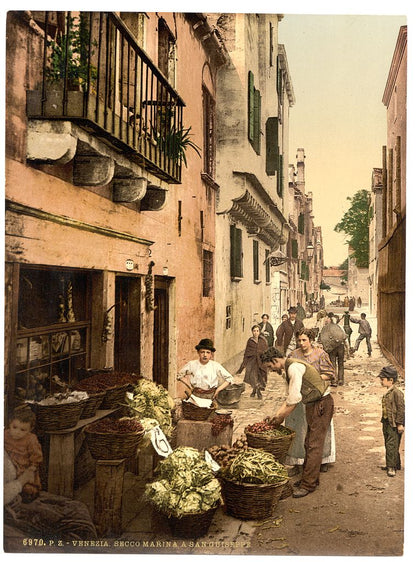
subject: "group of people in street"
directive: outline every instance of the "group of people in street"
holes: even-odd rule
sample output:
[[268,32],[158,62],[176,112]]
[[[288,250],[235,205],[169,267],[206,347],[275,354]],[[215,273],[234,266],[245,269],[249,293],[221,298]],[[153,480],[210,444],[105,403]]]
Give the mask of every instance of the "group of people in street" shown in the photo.
[[[287,397],[276,412],[272,422],[278,425],[283,423],[295,431],[295,437],[288,452],[286,463],[292,470],[292,474],[302,472],[301,478],[295,485],[293,497],[301,498],[314,491],[319,484],[320,473],[328,471],[328,466],[334,463],[336,458],[335,434],[333,420],[334,404],[330,386],[344,385],[344,366],[345,352],[350,352],[351,322],[359,325],[359,335],[351,354],[358,350],[361,341],[366,340],[368,355],[371,356],[371,327],[363,312],[358,319],[351,317],[348,310],[340,317],[324,310],[318,312],[316,327],[307,329],[298,315],[302,308],[291,306],[286,314],[282,316],[282,321],[275,334],[267,314],[263,314],[261,323],[252,325],[252,334],[247,342],[241,364],[235,374],[245,373],[244,379],[252,388],[250,397],[262,398],[262,391],[266,388],[268,371],[274,371],[283,375],[287,383]],[[404,394],[395,386],[397,371],[391,366],[384,368],[379,376],[382,385],[388,389],[382,403],[382,421],[386,452],[386,468],[388,476],[395,476],[395,471],[401,468],[399,449],[401,436],[404,430]],[[215,388],[219,391],[233,382],[233,376],[218,363],[207,358],[215,351],[211,340],[202,340],[196,347],[201,365],[210,364],[210,375],[200,366],[194,369],[192,361],[180,371],[179,378],[188,377],[192,386]],[[209,353],[203,353],[204,345]]]

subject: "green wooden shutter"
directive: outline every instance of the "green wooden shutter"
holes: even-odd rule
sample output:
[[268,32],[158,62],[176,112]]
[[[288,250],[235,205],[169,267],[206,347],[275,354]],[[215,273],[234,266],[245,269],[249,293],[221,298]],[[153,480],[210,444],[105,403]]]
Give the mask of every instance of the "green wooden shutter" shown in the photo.
[[259,244],[257,240],[253,240],[253,281],[258,283],[259,279]]
[[292,250],[291,257],[294,258],[298,258],[298,243],[297,239],[292,239]]
[[279,153],[279,161],[278,186],[278,193],[279,197],[283,198],[283,155]]
[[235,227],[235,225],[231,225],[230,230],[230,271],[231,277],[242,277],[242,230]]
[[254,92],[254,134],[253,147],[256,153],[260,155],[261,147],[261,98],[260,91],[255,89]]
[[298,231],[300,234],[304,234],[304,214],[302,213],[300,213],[298,217]]
[[278,139],[278,117],[269,117],[266,122],[266,175],[275,175],[275,173],[279,168],[279,162],[278,158],[279,154]]
[[253,73],[249,70],[248,77],[248,138],[252,143],[254,139],[254,103],[255,105],[254,96],[255,89],[254,86],[254,77]]

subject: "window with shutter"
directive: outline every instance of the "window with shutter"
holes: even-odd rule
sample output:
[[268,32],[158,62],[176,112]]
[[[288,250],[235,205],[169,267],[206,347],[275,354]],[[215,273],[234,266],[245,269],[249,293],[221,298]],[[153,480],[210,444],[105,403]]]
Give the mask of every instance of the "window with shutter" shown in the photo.
[[256,153],[259,155],[261,151],[261,98],[260,91],[255,89],[254,92],[254,132],[253,147]]
[[248,77],[248,138],[250,142],[254,141],[254,93],[255,90],[254,85],[254,77],[253,73],[249,70]]
[[304,214],[302,213],[300,213],[298,217],[298,231],[300,234],[304,234]]
[[265,279],[266,283],[270,283],[271,279],[270,270],[270,260],[269,258],[270,254],[270,250],[266,249],[265,252]]
[[292,250],[291,257],[294,258],[298,258],[298,243],[297,239],[292,239],[292,245],[291,252]]
[[274,175],[279,168],[279,160],[278,131],[278,117],[269,117],[266,122],[266,174],[272,176],[270,175]]
[[230,274],[233,279],[239,279],[243,277],[243,265],[242,260],[243,256],[242,249],[242,230],[238,228],[234,225],[231,225],[230,230],[230,254],[231,252],[230,261]]
[[254,283],[258,283],[260,282],[259,275],[259,243],[257,240],[253,240],[253,281]]
[[283,155],[279,153],[278,159],[279,157],[279,162],[278,181],[278,196],[282,198],[283,196],[283,172],[284,174],[283,165]]

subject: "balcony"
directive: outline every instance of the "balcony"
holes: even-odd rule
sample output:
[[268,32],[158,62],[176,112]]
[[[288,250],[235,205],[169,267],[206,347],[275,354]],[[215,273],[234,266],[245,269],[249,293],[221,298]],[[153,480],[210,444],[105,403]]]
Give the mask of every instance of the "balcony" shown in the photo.
[[29,118],[35,120],[70,121],[111,146],[131,160],[167,183],[181,183],[182,152],[181,139],[183,132],[182,122],[184,102],[161,72],[152,62],[119,17],[113,13],[103,12],[84,12],[74,15],[69,12],[43,12],[43,22],[39,22],[44,32],[40,49],[38,81],[34,89],[27,92],[27,110]]

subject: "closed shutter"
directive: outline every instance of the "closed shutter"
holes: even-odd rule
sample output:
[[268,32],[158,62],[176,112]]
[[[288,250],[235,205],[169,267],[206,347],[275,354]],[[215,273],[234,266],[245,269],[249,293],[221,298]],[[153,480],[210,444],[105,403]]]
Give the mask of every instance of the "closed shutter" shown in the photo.
[[254,94],[255,90],[254,85],[254,77],[253,73],[249,70],[248,77],[248,138],[252,143],[254,140],[254,124],[255,98]]
[[234,226],[236,225],[231,225],[230,231],[231,256],[230,271],[231,277],[235,277],[240,278],[243,276],[242,273],[242,230]]
[[279,168],[279,162],[278,155],[279,157],[278,136],[278,117],[269,117],[266,122],[266,175],[275,175],[275,173]]
[[261,98],[260,91],[255,89],[254,92],[254,132],[253,147],[256,153],[259,155],[261,150]]

